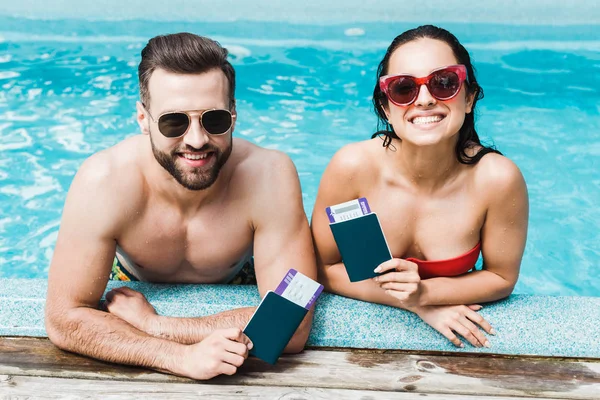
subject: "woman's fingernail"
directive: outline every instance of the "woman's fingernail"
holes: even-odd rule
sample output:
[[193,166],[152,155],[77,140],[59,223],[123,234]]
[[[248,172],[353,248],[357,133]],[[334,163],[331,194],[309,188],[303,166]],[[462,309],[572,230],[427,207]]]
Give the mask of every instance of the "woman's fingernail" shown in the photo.
[[251,342],[250,341],[247,345],[247,346],[250,351],[253,347],[253,343]]
[[490,332],[491,333],[489,334],[496,335],[496,332],[494,328],[491,328]]
[[374,272],[378,273],[378,271],[379,273],[381,269],[382,268],[378,267],[374,269]]
[[484,345],[486,348],[490,348],[491,346],[490,342],[487,340],[486,340],[484,344]]
[[464,344],[462,343],[460,343],[459,346],[460,348],[464,348]]

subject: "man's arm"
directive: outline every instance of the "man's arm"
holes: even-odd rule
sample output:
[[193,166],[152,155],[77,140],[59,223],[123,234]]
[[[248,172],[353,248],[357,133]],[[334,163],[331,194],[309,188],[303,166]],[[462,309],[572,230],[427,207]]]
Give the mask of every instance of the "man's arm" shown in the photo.
[[45,316],[46,330],[51,341],[60,348],[110,362],[136,365],[204,380],[220,373],[234,373],[247,353],[247,346],[234,340],[244,340],[240,332],[226,332],[206,343],[190,346],[152,337],[114,316],[96,309],[100,299],[105,289],[116,247],[116,236],[131,204],[126,204],[114,193],[119,193],[110,170],[111,161],[108,154],[100,153],[85,162],[73,182],[66,201],[58,238],[50,268]]
[[[284,277],[289,269],[293,268],[310,278],[316,280],[317,275],[314,251],[310,230],[303,206],[301,188],[296,168],[289,157],[280,152],[270,151],[269,156],[264,159],[263,175],[259,184],[261,195],[254,207],[256,211],[254,249],[255,267],[259,292],[263,298],[269,290],[274,290]],[[313,315],[313,309],[307,315],[284,351],[293,354],[302,351],[310,333]]]
[[253,314],[255,307],[248,307],[224,311],[216,314],[200,317],[174,317],[158,315],[155,310],[142,293],[126,287],[119,287],[113,289],[106,294],[107,309],[112,314],[127,322],[138,329],[152,336],[177,342],[183,344],[193,344],[201,341],[216,330],[221,329],[233,328],[243,329]]

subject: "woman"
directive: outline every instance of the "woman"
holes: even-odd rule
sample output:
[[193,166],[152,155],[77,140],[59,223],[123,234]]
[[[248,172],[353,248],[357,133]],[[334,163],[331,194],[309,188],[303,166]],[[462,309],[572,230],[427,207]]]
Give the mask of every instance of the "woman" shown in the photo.
[[[493,335],[494,329],[476,311],[482,307],[476,304],[504,298],[511,293],[516,283],[526,240],[528,217],[528,198],[525,182],[517,166],[499,152],[481,144],[474,126],[475,105],[484,94],[477,82],[468,52],[449,31],[429,25],[407,31],[394,39],[379,66],[373,101],[380,122],[386,129],[373,135],[371,139],[345,146],[333,157],[322,178],[312,218],[312,229],[320,271],[320,280],[329,291],[348,297],[402,308],[414,312],[458,347],[464,346],[457,334],[476,346],[491,346],[481,329]],[[366,196],[372,210],[376,212],[394,258],[381,264],[375,271],[386,274],[360,282],[350,282],[329,226],[325,207]],[[473,267],[481,251],[483,258],[483,270],[474,271]]]

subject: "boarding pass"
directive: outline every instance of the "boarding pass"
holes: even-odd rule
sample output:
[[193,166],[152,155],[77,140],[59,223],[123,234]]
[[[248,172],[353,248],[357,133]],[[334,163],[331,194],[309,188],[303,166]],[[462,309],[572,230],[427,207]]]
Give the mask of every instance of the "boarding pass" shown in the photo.
[[371,213],[370,207],[366,198],[362,197],[363,198],[355,199],[350,201],[335,205],[326,208],[326,212],[328,216],[330,223],[341,222],[356,218]]
[[294,269],[290,269],[275,291],[276,293],[300,306],[309,310],[323,290],[323,285],[322,285]]

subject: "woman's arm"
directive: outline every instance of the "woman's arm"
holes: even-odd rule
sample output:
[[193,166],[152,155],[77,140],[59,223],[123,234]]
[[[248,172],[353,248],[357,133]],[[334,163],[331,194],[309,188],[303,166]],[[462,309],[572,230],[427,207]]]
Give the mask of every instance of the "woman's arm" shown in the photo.
[[324,173],[321,180],[311,222],[311,228],[316,255],[319,281],[324,285],[327,291],[356,299],[390,305],[398,307],[399,303],[396,299],[388,295],[372,280],[351,283],[348,276],[330,228],[328,219],[325,211],[326,207],[358,198],[364,193],[364,189],[374,178],[375,171],[369,171],[369,166],[373,163],[368,161],[368,154],[365,148],[365,142],[347,145],[337,152],[331,160]]
[[517,281],[526,241],[529,210],[527,188],[523,177],[517,166],[507,158],[490,153],[480,161],[481,165],[476,178],[489,206],[481,233],[483,264],[483,270],[470,273],[454,278],[435,278],[422,281],[422,292],[419,304],[424,305],[468,304],[498,300],[511,294]]

